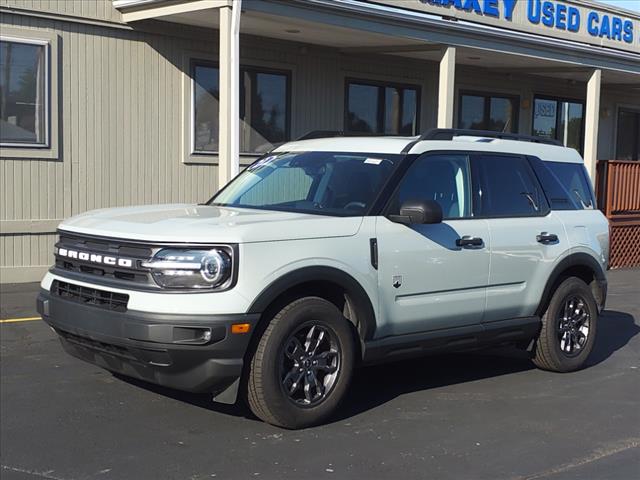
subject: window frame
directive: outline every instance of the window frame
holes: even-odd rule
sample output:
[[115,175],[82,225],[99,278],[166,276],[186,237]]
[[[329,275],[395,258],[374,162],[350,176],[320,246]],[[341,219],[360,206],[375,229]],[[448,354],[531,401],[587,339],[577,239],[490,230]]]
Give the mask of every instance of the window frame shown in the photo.
[[[474,176],[471,158],[473,151],[459,150],[433,150],[419,154],[407,155],[390,178],[388,181],[393,183],[393,188],[389,189],[386,185],[381,190],[381,196],[384,196],[384,205],[380,210],[372,208],[367,216],[381,216],[386,217],[397,213],[391,211],[394,199],[398,193],[403,181],[418,160],[435,156],[457,155],[466,157],[468,172],[468,185],[469,203],[471,216],[446,218],[443,211],[443,221],[471,220],[478,219],[475,215],[474,188]],[[375,206],[380,202],[376,201],[371,206]]]
[[[551,101],[556,101],[556,117],[555,126],[556,136],[552,139],[559,141],[558,137],[558,133],[560,130],[560,116],[558,113],[558,103],[564,103],[562,102],[581,104],[583,113],[580,129],[580,143],[578,151],[582,154],[584,150],[585,132],[586,102],[583,100],[574,98],[541,94],[534,94],[533,98],[531,118],[531,136],[538,136],[534,134],[535,111],[535,104],[537,99]],[[568,147],[563,141],[563,146],[569,148],[573,147]]]
[[[462,128],[460,124],[462,117],[462,97],[466,95],[470,96],[483,97],[484,101],[483,125],[488,125],[490,118],[491,99],[494,98],[506,99],[514,101],[514,129],[506,133],[518,133],[520,125],[520,96],[518,95],[489,92],[462,89],[458,91],[458,113],[457,122],[458,128]],[[488,128],[483,129],[488,131]]]
[[0,146],[4,149],[16,149],[20,151],[31,150],[43,151],[52,150],[52,97],[51,93],[52,89],[51,73],[52,41],[48,39],[26,36],[17,35],[11,32],[0,35],[0,41],[19,43],[29,45],[36,45],[44,48],[44,97],[43,106],[44,128],[44,142],[38,143],[2,142],[0,137]]
[[[364,79],[357,77],[346,76],[344,79],[343,131],[350,134],[356,134],[378,136],[402,136],[402,134],[390,134],[374,132],[370,133],[351,130],[348,129],[349,93],[349,85],[353,83],[381,88],[389,88],[412,89],[416,91],[416,125],[415,132],[409,136],[420,135],[421,97],[421,85],[393,81]],[[377,114],[376,122],[383,126],[386,112],[384,107]],[[382,102],[383,107],[385,104],[384,99],[379,90],[378,95],[378,102]],[[400,119],[403,112],[401,102]]]
[[[468,157],[470,172],[470,196],[471,216],[447,219],[443,217],[443,221],[503,219],[512,218],[535,218],[548,216],[552,210],[545,191],[534,170],[527,155],[523,155],[511,153],[473,150],[433,150],[419,154],[408,154],[390,178],[388,184],[381,189],[380,198],[374,202],[372,208],[366,215],[371,216],[380,216],[387,217],[392,214],[391,210],[393,199],[400,187],[402,181],[418,158],[434,155],[464,155]],[[475,199],[480,182],[478,176],[477,157],[484,155],[516,157],[524,160],[533,182],[540,191],[540,197],[543,201],[545,208],[536,213],[528,215],[479,215]]]
[[[212,151],[200,150],[195,150],[195,117],[196,113],[195,104],[196,80],[195,75],[195,70],[197,66],[219,69],[219,62],[196,56],[191,56],[188,63],[189,67],[188,73],[189,83],[189,107],[190,112],[189,133],[189,149],[188,153],[189,157],[219,157],[219,150]],[[261,73],[281,75],[285,76],[286,80],[286,101],[287,103],[285,111],[285,137],[289,139],[284,142],[291,141],[292,108],[293,74],[292,70],[257,65],[245,64],[241,64],[239,68],[240,72],[240,82],[243,72],[248,71],[256,73]],[[250,152],[240,151],[239,156],[244,157],[255,158],[263,155],[268,152]],[[240,121],[241,117],[237,119]]]

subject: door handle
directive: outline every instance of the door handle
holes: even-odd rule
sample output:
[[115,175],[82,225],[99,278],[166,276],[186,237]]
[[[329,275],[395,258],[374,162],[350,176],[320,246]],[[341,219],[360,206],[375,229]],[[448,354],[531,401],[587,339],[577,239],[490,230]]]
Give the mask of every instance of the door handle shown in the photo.
[[483,239],[478,237],[474,237],[469,235],[465,235],[461,237],[463,238],[456,239],[456,246],[465,248],[468,247],[479,247],[483,246]]
[[544,244],[546,244],[558,242],[558,236],[555,234],[545,232],[541,232],[540,234],[536,236],[537,243],[538,242]]

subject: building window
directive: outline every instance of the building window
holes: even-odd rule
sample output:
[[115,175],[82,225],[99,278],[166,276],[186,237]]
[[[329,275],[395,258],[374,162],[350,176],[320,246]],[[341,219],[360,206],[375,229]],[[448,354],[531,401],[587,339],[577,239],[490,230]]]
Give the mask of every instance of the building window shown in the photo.
[[533,124],[532,135],[558,140],[564,145],[582,152],[583,140],[584,118],[584,102],[557,98],[541,97],[536,96],[534,100],[533,119]]
[[458,122],[458,128],[464,129],[483,130],[503,132],[517,132],[518,128],[518,119],[519,101],[517,97],[467,92],[461,92],[460,96]]
[[4,146],[25,147],[47,147],[49,143],[49,121],[48,102],[49,94],[48,71],[48,42],[38,40],[27,40],[2,37],[0,41],[0,145]]
[[[263,153],[272,149],[274,145],[288,141],[290,137],[290,111],[291,81],[289,72],[249,67],[240,67],[240,151],[245,154]],[[192,65],[193,93],[193,119],[192,152],[198,154],[216,154],[219,149],[219,112],[218,108],[219,92],[219,68],[215,65],[195,61]]]
[[420,92],[419,87],[357,80],[347,80],[346,86],[345,131],[350,132],[358,132],[376,134],[399,135],[414,135],[418,134],[419,100]]
[[621,109],[618,114],[616,151],[616,160],[627,160],[636,161],[640,159],[640,111],[635,111]]

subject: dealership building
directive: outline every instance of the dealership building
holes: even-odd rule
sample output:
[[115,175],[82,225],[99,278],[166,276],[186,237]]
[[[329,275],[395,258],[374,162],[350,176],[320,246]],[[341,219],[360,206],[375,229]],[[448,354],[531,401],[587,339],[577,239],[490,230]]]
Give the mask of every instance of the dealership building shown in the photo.
[[243,167],[278,144],[317,130],[386,135],[415,135],[434,127],[492,130],[552,138],[580,151],[597,186],[600,206],[611,220],[615,267],[640,263],[640,13],[582,0],[0,0],[0,282],[38,281],[51,263],[57,225],[62,219],[91,209],[139,204],[205,201]]

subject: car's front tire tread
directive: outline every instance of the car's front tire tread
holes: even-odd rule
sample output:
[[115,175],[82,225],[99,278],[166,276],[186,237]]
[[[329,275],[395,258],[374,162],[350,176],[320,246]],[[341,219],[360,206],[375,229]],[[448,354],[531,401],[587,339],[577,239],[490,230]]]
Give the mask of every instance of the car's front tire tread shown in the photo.
[[[354,361],[354,351],[352,334],[346,320],[332,303],[320,297],[305,297],[293,301],[280,310],[270,321],[258,342],[249,364],[246,382],[246,398],[252,412],[263,421],[284,428],[302,428],[316,424],[326,419],[332,410],[331,405],[337,405],[343,395],[350,380]],[[289,405],[286,397],[280,397],[279,387],[272,384],[266,385],[264,381],[273,383],[274,374],[268,368],[278,368],[275,364],[274,353],[283,341],[283,336],[295,323],[295,314],[303,316],[300,312],[307,308],[324,309],[328,320],[337,331],[342,347],[342,367],[341,377],[328,398],[324,401],[327,405],[318,407],[314,412],[309,410],[301,414],[294,405]],[[275,412],[274,403],[279,410]]]

